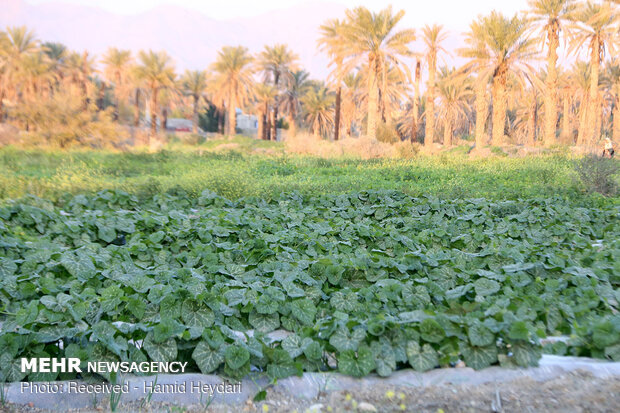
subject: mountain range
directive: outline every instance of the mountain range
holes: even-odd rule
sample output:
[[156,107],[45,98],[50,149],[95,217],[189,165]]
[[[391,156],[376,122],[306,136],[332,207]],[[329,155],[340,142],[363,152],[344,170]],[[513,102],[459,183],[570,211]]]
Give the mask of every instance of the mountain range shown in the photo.
[[[316,49],[320,25],[330,18],[340,18],[344,16],[345,7],[338,3],[315,1],[296,5],[257,16],[225,20],[215,19],[199,12],[174,5],[162,5],[142,13],[131,15],[116,14],[97,7],[58,2],[33,5],[24,0],[1,0],[0,27],[25,25],[34,31],[40,40],[61,42],[72,49],[80,51],[86,49],[100,56],[110,45],[135,51],[142,49],[165,50],[174,58],[178,70],[207,68],[215,59],[220,48],[227,45],[243,45],[255,53],[261,51],[266,44],[286,43],[299,55],[302,66],[316,78],[325,78],[329,72],[327,57]],[[460,44],[458,33],[453,31],[445,46],[446,50],[452,50]],[[416,46],[421,51],[421,45]]]

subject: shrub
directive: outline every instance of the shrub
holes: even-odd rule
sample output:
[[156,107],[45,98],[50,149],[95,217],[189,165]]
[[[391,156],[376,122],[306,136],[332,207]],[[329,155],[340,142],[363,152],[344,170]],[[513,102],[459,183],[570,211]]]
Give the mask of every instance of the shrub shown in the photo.
[[376,133],[376,137],[378,141],[386,143],[395,143],[401,140],[399,135],[394,125],[382,122],[379,122],[377,128]]
[[411,141],[402,141],[394,144],[396,151],[397,157],[405,159],[410,159],[414,158],[418,155],[420,147],[418,143],[411,144]]
[[615,196],[618,192],[618,186],[617,175],[620,170],[617,160],[604,158],[591,154],[582,158],[575,163],[575,170],[579,180],[588,193],[596,192],[606,196]]
[[63,148],[74,145],[86,146],[96,148],[119,146],[122,133],[122,128],[112,120],[111,112],[109,110],[96,112],[92,107],[85,111],[80,97],[65,93],[57,93],[52,98],[28,103],[11,110],[11,116],[21,123],[28,126],[30,130],[25,136],[24,143],[35,144],[46,144]]

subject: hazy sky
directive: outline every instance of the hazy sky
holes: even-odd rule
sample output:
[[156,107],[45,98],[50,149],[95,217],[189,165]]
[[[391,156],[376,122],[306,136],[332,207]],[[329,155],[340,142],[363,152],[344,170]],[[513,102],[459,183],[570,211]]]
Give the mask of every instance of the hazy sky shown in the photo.
[[[342,4],[347,7],[362,5],[374,10],[378,10],[391,3],[395,7],[406,11],[405,23],[418,26],[430,22],[440,22],[448,27],[463,26],[463,22],[469,22],[481,13],[485,14],[494,9],[501,11],[506,14],[512,14],[526,8],[527,0],[395,0],[391,1],[379,0],[326,0],[329,2]],[[132,14],[139,13],[160,5],[172,4],[199,11],[213,18],[224,19],[253,16],[275,10],[289,7],[295,4],[312,2],[308,0],[25,0],[32,4],[62,2],[100,7],[109,11],[122,14]]]

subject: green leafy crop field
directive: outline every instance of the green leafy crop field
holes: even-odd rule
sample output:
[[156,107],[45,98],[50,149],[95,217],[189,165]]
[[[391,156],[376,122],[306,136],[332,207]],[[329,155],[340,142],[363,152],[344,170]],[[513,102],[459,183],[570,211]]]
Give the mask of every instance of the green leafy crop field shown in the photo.
[[[383,377],[408,366],[421,371],[462,361],[477,370],[493,364],[527,366],[536,364],[543,351],[620,360],[620,245],[619,206],[609,203],[581,207],[561,196],[521,200],[461,199],[443,200],[435,196],[413,197],[397,191],[350,191],[345,194],[299,194],[229,200],[207,190],[196,196],[171,192],[140,199],[125,192],[106,190],[93,195],[63,196],[52,202],[31,197],[5,203],[0,209],[0,367],[3,380],[49,380],[72,377],[55,373],[20,373],[19,357],[78,357],[83,360],[136,361],[187,361],[190,370],[242,378],[253,367],[275,379],[308,371],[336,369],[348,375],[363,376],[375,372]],[[541,338],[560,335],[570,338],[543,348]],[[271,334],[276,329],[291,333],[280,341]]]

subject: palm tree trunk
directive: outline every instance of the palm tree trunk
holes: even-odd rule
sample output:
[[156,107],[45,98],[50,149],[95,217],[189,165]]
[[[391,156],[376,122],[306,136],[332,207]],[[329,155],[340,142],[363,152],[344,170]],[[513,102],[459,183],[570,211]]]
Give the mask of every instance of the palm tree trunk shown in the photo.
[[88,95],[88,91],[87,84],[85,79],[80,80],[80,84],[83,100],[83,110],[87,110],[89,103],[90,103]]
[[417,141],[418,130],[419,114],[419,93],[421,69],[421,62],[419,56],[416,60],[415,72],[414,95],[412,105],[412,110],[413,114],[412,119],[412,127],[410,139],[412,144]]
[[3,102],[5,96],[5,92],[3,88],[1,91],[0,89],[0,122],[1,124],[4,120],[5,116]]
[[556,138],[557,116],[557,49],[559,46],[559,23],[549,24],[547,36],[549,40],[549,47],[547,61],[547,71],[545,100],[544,125],[545,130],[544,135],[544,142],[545,146],[549,146],[555,143]]
[[162,111],[162,120],[160,130],[164,133],[166,132],[167,128],[168,113],[168,109],[166,106]]
[[289,137],[293,137],[296,136],[296,130],[295,117],[293,114],[289,114],[287,117],[287,121],[289,125]]
[[257,134],[257,138],[263,140],[265,139],[265,134],[264,130],[265,124],[265,114],[262,112],[260,112],[258,118]]
[[445,120],[444,123],[444,131],[443,142],[444,146],[448,147],[448,148],[452,146],[452,125],[451,118],[449,114],[446,114]]
[[157,96],[158,92],[157,88],[151,88],[151,102],[150,107],[151,115],[151,132],[149,138],[149,144],[151,144],[150,139],[156,136],[157,130],[157,126],[156,122],[157,118]]
[[104,82],[101,82],[98,92],[98,97],[96,102],[98,111],[102,111],[103,110],[105,95],[105,88],[106,86]]
[[494,77],[492,90],[493,94],[492,134],[492,145],[501,145],[504,140],[504,135],[506,120],[506,108],[507,104],[506,99],[506,90],[507,74],[503,68],[500,68],[498,72]]
[[377,119],[378,111],[378,93],[377,78],[376,65],[374,59],[370,58],[369,63],[368,95],[367,136],[372,139],[376,138]]
[[589,99],[588,95],[584,95],[580,103],[579,110],[579,123],[578,130],[577,145],[585,145],[587,141],[587,126],[586,122],[588,109],[588,101]]
[[341,104],[341,96],[342,88],[339,86],[337,90],[335,105],[335,110],[334,133],[334,140],[338,142],[340,130],[340,126]]
[[434,111],[435,107],[434,102],[436,63],[436,56],[432,55],[429,58],[429,75],[427,93],[426,110],[425,108],[426,115],[425,136],[424,141],[424,145],[428,147],[434,142],[435,115]]
[[570,93],[565,91],[563,99],[562,130],[562,135],[564,140],[566,140],[572,136],[571,124],[570,119]]
[[198,133],[198,106],[199,96],[195,95],[194,94],[193,114],[192,118],[193,120],[193,133]]
[[135,93],[135,97],[134,116],[134,127],[139,127],[140,115],[140,89],[136,87]]
[[272,117],[272,113],[271,109],[267,106],[266,105],[265,122],[265,131],[264,129],[265,140],[271,140],[272,130],[272,120],[271,122]]
[[620,96],[616,96],[616,98],[614,102],[613,116],[612,139],[617,143],[620,139]]
[[119,89],[121,81],[120,71],[119,73],[118,70],[115,74],[116,82],[114,89],[115,101],[114,106],[114,110],[113,119],[117,122],[119,118],[120,104],[120,96]]
[[537,100],[536,93],[533,89],[531,98],[529,114],[528,119],[528,125],[527,146],[534,146],[536,141],[537,115]]
[[594,143],[600,139],[601,135],[601,130],[603,114],[602,107],[603,105],[602,100],[602,96],[598,93],[597,99],[595,117],[595,126],[591,142]]
[[229,101],[228,112],[228,127],[227,134],[229,138],[235,137],[236,129],[236,103],[234,95],[230,92],[228,103]]
[[276,90],[276,93],[274,97],[273,113],[272,136],[273,140],[277,141],[277,125],[278,117],[279,101],[277,92],[280,78],[280,74],[276,71],[274,75],[274,86]]
[[486,101],[486,89],[487,81],[479,76],[476,83],[476,91],[475,104],[476,110],[475,133],[475,145],[477,149],[480,149],[487,144],[487,140],[485,134],[485,125],[488,112]]
[[599,71],[600,67],[600,40],[595,36],[590,46],[591,57],[590,84],[588,108],[586,115],[586,128],[585,143],[588,144],[592,143],[596,137],[596,117],[598,112],[597,107],[599,101],[598,96]]
[[273,110],[272,111],[269,115],[269,119],[270,131],[269,136],[270,140],[278,141],[277,140],[277,125],[275,121],[275,114]]
[[225,114],[226,107],[224,102],[222,102],[220,106],[216,108],[216,112],[218,128],[218,133],[222,134],[222,136],[225,132],[225,127],[226,123]]

